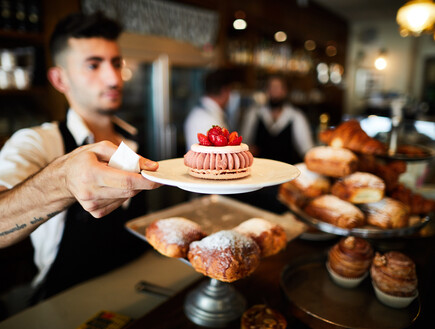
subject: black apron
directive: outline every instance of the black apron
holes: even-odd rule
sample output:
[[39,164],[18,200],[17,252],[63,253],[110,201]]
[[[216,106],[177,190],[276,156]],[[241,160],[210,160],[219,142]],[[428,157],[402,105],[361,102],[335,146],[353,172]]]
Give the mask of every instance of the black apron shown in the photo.
[[[83,281],[88,280],[126,263],[142,254],[147,247],[146,243],[127,231],[124,226],[127,220],[146,214],[144,195],[140,193],[130,200],[130,206],[126,209],[120,207],[103,218],[97,219],[84,210],[77,201],[68,209],[63,233],[56,258],[37,294],[39,300],[47,298]],[[65,146],[65,153],[69,153],[77,147],[74,139],[67,127],[65,122],[60,122],[59,127]]]
[[284,162],[291,164],[295,164],[303,161],[302,157],[299,154],[293,143],[294,136],[293,135],[293,122],[289,123],[286,128],[277,135],[271,135],[261,119],[258,122],[254,144],[258,147],[259,153],[256,157],[271,159]]

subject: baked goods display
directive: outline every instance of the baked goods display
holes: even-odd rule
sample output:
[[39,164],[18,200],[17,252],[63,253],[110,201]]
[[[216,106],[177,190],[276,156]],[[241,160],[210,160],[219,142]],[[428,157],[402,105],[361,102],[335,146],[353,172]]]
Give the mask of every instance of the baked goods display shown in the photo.
[[217,280],[227,282],[232,282],[248,276],[256,269],[260,262],[260,249],[254,240],[244,235],[233,230],[224,230],[212,234],[199,241],[192,242],[187,256],[191,264],[196,271]]
[[331,193],[343,200],[356,204],[375,202],[380,201],[384,197],[385,189],[385,184],[382,179],[372,174],[364,172],[356,172],[336,181],[331,188]]
[[278,224],[274,224],[268,221],[261,218],[252,218],[248,220],[243,222],[234,228],[233,230],[236,231],[253,239],[258,245],[260,247],[261,257],[265,257],[273,255],[277,253],[283,249],[286,245],[287,241],[285,232],[283,228]]
[[362,238],[350,236],[342,239],[331,248],[328,253],[327,268],[332,278],[337,284],[348,288],[357,286],[367,275],[373,258],[374,252],[372,247],[368,241]]
[[[429,200],[405,187],[399,180],[400,176],[407,171],[407,161],[395,160],[390,160],[376,156],[386,150],[382,143],[368,136],[361,128],[357,120],[351,120],[340,124],[337,128],[322,132],[319,137],[328,146],[317,146],[307,152],[304,159],[304,165],[298,164],[301,175],[293,181],[282,184],[279,189],[278,198],[307,223],[326,232],[337,234],[346,234],[345,232],[326,226],[319,227],[317,220],[323,221],[341,228],[350,229],[356,228],[361,229],[361,233],[351,232],[360,236],[367,236],[362,233],[364,229],[370,230],[371,237],[382,237],[382,230],[388,230],[388,236],[411,234],[417,232],[422,226],[428,222],[428,214],[435,210],[435,200]],[[334,196],[347,203],[340,203],[330,196]],[[410,216],[417,220],[409,220]],[[329,180],[329,187],[325,182]],[[350,207],[348,203],[357,207]],[[359,215],[352,216],[352,212]]]
[[356,171],[358,166],[358,157],[351,151],[346,149],[326,146],[319,146],[311,149],[305,154],[304,162],[309,170],[326,176],[335,177],[341,177],[346,176]]
[[188,168],[189,175],[199,178],[217,180],[224,180],[237,179],[249,176],[254,159],[247,144],[242,143],[242,137],[235,131],[230,133],[226,128],[222,128],[218,126],[214,126],[208,130],[207,135],[198,132],[198,144],[193,144],[188,152],[184,156],[184,163]]
[[409,209],[406,205],[401,202],[396,200],[389,197],[386,197],[381,200],[377,202],[361,205],[361,209],[362,209],[366,216],[367,223],[371,225],[386,229],[401,228],[408,226],[409,220]]
[[287,322],[284,316],[278,311],[267,306],[263,304],[259,304],[251,307],[244,312],[241,318],[241,329],[283,329],[287,328]]
[[348,149],[359,153],[368,154],[386,154],[386,146],[381,142],[367,135],[361,127],[357,120],[349,120],[342,123],[335,128],[332,128],[319,133],[319,138],[321,142],[330,146]]
[[372,281],[377,296],[381,302],[393,307],[405,307],[418,295],[418,281],[415,266],[415,264],[412,259],[400,252],[395,251],[391,251],[384,254],[376,253],[370,270]]
[[164,255],[169,257],[186,258],[190,243],[197,240],[200,240],[207,235],[198,224],[188,219],[180,217],[172,217],[174,218],[160,219],[156,220],[146,227],[145,236],[150,245],[154,247],[159,252]]
[[351,229],[350,228],[360,227],[365,224],[365,217],[361,210],[354,205],[335,196],[328,194],[313,199],[305,206],[304,210],[308,215],[339,227]]

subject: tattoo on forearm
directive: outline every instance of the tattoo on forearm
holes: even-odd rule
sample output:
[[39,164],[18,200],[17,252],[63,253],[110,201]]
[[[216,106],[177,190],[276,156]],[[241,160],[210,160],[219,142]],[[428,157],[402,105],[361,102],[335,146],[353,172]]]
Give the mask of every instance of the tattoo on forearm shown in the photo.
[[[44,220],[44,218],[42,217],[34,217],[33,220],[30,221],[30,224],[36,224]],[[55,216],[61,212],[62,211],[57,211],[47,214],[47,218],[46,218],[47,220]]]
[[[15,226],[10,229],[6,230],[7,231],[0,232],[0,236],[4,236],[15,232],[23,229],[27,227],[27,224],[20,224],[22,225],[16,224]],[[34,225],[44,220],[44,218],[42,217],[34,217],[33,220],[30,221],[30,224]],[[55,212],[54,212],[47,214],[47,220],[55,216],[61,212],[62,211],[57,211]]]
[[8,230],[1,232],[0,231],[0,236],[4,236],[10,234],[14,232],[25,228],[26,226],[27,228],[27,224],[23,224],[21,225],[16,224],[14,227]]

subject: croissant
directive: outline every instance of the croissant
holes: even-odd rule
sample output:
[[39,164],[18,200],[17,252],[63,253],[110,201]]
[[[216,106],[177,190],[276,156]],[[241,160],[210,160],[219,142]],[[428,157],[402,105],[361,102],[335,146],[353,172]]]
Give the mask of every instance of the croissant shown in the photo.
[[368,154],[384,154],[386,151],[386,145],[379,141],[367,135],[362,129],[358,121],[356,120],[350,120],[342,123],[335,128],[324,131],[319,133],[319,137],[320,141],[330,146],[346,148],[359,153]]
[[426,199],[418,193],[414,193],[408,188],[407,188],[402,184],[398,184],[389,194],[392,198],[396,199],[409,206],[410,210],[410,214],[415,215],[423,214],[427,214],[432,211],[435,211],[435,200]]
[[358,157],[358,171],[367,172],[371,173],[383,179],[385,183],[386,187],[386,191],[392,191],[399,183],[399,178],[402,173],[406,172],[407,168],[406,162],[400,160],[388,161],[386,162],[378,159],[372,155],[361,155],[361,153]]

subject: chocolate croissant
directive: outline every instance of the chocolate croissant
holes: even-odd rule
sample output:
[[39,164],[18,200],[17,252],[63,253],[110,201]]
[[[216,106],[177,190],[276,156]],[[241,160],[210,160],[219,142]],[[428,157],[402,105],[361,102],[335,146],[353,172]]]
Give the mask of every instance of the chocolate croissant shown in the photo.
[[341,276],[349,278],[358,278],[364,275],[369,270],[373,257],[374,252],[369,242],[362,238],[350,236],[349,237],[343,238],[331,248],[328,254],[329,267],[336,273]]
[[386,145],[379,141],[367,135],[361,127],[357,120],[349,120],[342,123],[334,129],[330,129],[322,132],[319,135],[320,141],[330,146],[346,148],[359,153],[368,154],[384,154],[386,151]]
[[408,297],[416,295],[418,281],[414,262],[407,256],[402,253],[395,251],[391,251],[382,255],[377,252],[374,257],[370,271],[372,279],[377,288],[387,294],[395,296]]

